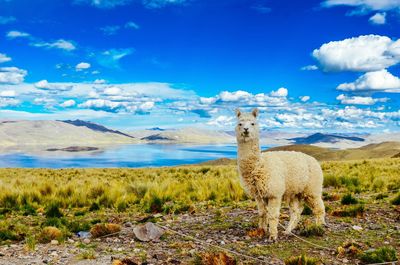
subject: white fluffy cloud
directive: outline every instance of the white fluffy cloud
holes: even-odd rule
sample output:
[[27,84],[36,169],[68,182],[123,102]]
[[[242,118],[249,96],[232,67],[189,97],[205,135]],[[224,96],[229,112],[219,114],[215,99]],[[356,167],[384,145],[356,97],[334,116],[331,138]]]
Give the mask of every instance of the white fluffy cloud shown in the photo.
[[110,86],[112,87],[108,87],[104,89],[103,94],[107,96],[117,96],[122,94],[122,92],[121,88],[120,88],[116,86]]
[[313,71],[318,70],[318,67],[315,65],[309,65],[302,67],[301,70],[304,71]]
[[6,107],[15,106],[21,103],[20,102],[18,99],[6,97],[0,97],[0,107],[2,108]]
[[125,5],[132,1],[129,0],[75,0],[74,3],[79,4],[89,4],[95,7],[100,8],[108,9],[109,8],[114,8],[116,7]]
[[6,37],[10,39],[21,38],[29,38],[30,36],[31,35],[25,32],[18,31],[12,30],[14,31],[9,31],[6,35]]
[[217,100],[219,98],[215,97],[200,97],[200,99],[199,99],[201,104],[210,105],[210,104],[214,104]]
[[155,9],[164,7],[168,5],[177,5],[184,4],[188,2],[188,0],[143,0],[143,5],[148,8]]
[[80,62],[82,63],[78,63],[75,67],[76,71],[79,71],[90,68],[91,66],[91,64],[86,62]]
[[302,102],[306,102],[310,100],[310,96],[301,96],[300,99]]
[[251,96],[251,94],[246,91],[239,90],[234,92],[222,91],[219,95],[220,100],[224,102],[233,102],[242,100],[246,100],[250,98]]
[[347,96],[343,94],[342,94],[335,98],[341,102],[341,104],[350,105],[373,105],[378,102],[386,102],[390,99],[386,98],[374,98],[370,97],[354,96]]
[[314,58],[318,61],[324,71],[328,72],[341,71],[358,71],[362,72],[373,71],[384,69],[394,65],[400,62],[400,40],[393,40],[386,36],[372,35],[365,35],[338,41],[333,41],[323,44],[319,49],[315,49],[312,54]]
[[16,67],[1,67],[0,70],[0,85],[1,83],[10,84],[19,84],[23,82],[26,75],[27,75],[27,71]]
[[232,126],[234,124],[235,120],[236,119],[232,116],[221,115],[217,117],[209,120],[207,123],[208,125],[222,127]]
[[60,104],[60,106],[66,108],[71,107],[76,105],[76,104],[75,100],[69,99],[71,100],[67,100]]
[[224,104],[235,103],[239,104],[243,106],[247,105],[255,106],[282,105],[286,103],[287,101],[288,90],[284,87],[280,87],[277,91],[272,91],[268,94],[263,93],[255,94],[250,93],[246,91],[240,90],[231,92],[229,91],[223,91],[214,97],[205,98],[200,96],[199,100],[200,104],[208,105],[219,104]]
[[110,101],[111,100],[101,99],[91,99],[93,100],[88,100],[81,104],[79,104],[79,107],[83,108],[87,108],[97,110],[102,110],[111,112],[115,112],[122,108],[126,107],[127,105],[126,103]]
[[276,91],[272,91],[270,94],[271,96],[276,97],[286,97],[288,94],[288,90],[286,88],[282,87],[280,88]]
[[46,80],[42,80],[38,82],[33,85],[38,89],[56,93],[62,91],[68,91],[72,89],[74,87],[71,85],[67,85],[56,83],[50,83]]
[[104,79],[97,79],[92,82],[95,84],[104,84],[108,82]]
[[339,5],[346,6],[351,6],[359,8],[361,12],[374,11],[385,11],[400,8],[400,0],[327,0],[322,3],[326,7],[341,6]]
[[13,60],[5,54],[1,53],[0,54],[0,63],[2,63],[7,62]]
[[382,13],[377,13],[369,18],[370,23],[378,25],[382,25],[386,23],[386,13],[384,12]]
[[130,21],[126,23],[124,27],[128,29],[139,29],[140,27],[139,25],[132,21]]
[[78,105],[79,107],[110,112],[122,112],[120,111],[135,113],[148,113],[155,105],[154,101],[149,101],[141,103],[133,102],[123,102],[115,101],[104,99],[90,99],[92,100],[88,100],[83,103]]
[[398,77],[394,76],[385,69],[383,70],[371,72],[366,73],[358,78],[355,82],[347,83],[340,84],[337,88],[338,90],[347,91],[382,91],[396,93],[400,93],[400,80]]
[[72,51],[76,49],[76,47],[73,43],[72,41],[68,41],[63,39],[59,39],[59,40],[52,42],[45,42],[41,41],[32,43],[31,45],[35,47],[42,47],[52,49],[59,49],[67,51]]
[[4,90],[0,92],[0,97],[11,98],[16,97],[16,92],[13,90]]

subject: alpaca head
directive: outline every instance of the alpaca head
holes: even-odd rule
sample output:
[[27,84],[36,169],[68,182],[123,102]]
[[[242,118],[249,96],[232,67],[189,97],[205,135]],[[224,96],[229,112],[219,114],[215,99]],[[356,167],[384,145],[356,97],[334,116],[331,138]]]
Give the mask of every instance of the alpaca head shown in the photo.
[[257,121],[257,117],[259,112],[257,108],[254,108],[251,113],[242,113],[238,108],[236,111],[237,120],[237,124],[235,130],[238,143],[247,142],[253,140],[259,140],[259,126]]

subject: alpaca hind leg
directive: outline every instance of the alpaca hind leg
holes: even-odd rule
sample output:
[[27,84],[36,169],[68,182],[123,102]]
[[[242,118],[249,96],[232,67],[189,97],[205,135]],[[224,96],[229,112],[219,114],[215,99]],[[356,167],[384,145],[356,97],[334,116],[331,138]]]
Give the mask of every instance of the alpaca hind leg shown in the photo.
[[276,240],[278,235],[278,229],[277,229],[279,221],[280,210],[281,206],[281,198],[272,198],[274,199],[269,199],[267,210],[268,216],[269,239],[272,240]]
[[308,203],[312,209],[313,212],[315,216],[315,223],[318,225],[324,225],[326,224],[325,219],[325,207],[322,199],[321,196],[314,196],[312,197],[308,197],[307,200]]
[[293,199],[289,201],[290,219],[290,220],[287,227],[285,231],[286,234],[290,234],[294,228],[295,229],[297,227],[299,220],[300,222],[301,214],[302,212],[304,207],[303,203],[298,197],[294,197]]

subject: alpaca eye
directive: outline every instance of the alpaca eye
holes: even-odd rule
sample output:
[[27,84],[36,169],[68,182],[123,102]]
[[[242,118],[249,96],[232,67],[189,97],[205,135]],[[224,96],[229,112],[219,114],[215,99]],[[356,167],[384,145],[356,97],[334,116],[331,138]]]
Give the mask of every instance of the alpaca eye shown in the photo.
[[237,124],[240,126],[242,126],[242,123]]
[[253,126],[256,124],[254,123],[250,124]]

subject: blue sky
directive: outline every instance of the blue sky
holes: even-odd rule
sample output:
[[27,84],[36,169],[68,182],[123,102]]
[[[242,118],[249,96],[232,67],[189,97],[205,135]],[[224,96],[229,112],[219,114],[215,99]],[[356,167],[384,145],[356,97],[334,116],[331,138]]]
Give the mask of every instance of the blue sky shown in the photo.
[[230,0],[64,0],[0,0],[0,119],[84,119],[123,129],[146,128],[156,126],[164,127],[201,126],[225,129],[231,128],[234,122],[233,111],[236,107],[247,109],[257,106],[261,109],[261,126],[266,129],[352,132],[375,131],[398,131],[400,126],[399,94],[400,88],[399,70],[400,54],[399,28],[400,20],[400,0],[328,0],[324,1]]

